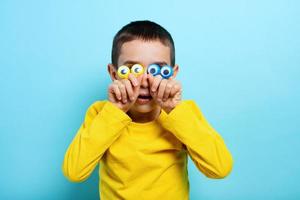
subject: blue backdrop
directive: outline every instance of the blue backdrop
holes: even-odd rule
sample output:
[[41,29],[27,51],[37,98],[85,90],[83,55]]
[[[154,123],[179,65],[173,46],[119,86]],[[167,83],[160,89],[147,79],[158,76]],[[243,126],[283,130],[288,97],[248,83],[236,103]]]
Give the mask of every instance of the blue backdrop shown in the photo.
[[226,179],[220,180],[208,179],[196,169],[193,163],[189,160],[190,195],[192,200],[283,199],[300,199],[300,163],[298,154],[300,153],[300,31],[300,2],[295,0],[278,0],[180,1],[116,1],[34,0],[0,0],[0,82],[1,86],[0,145],[0,178],[0,199],[98,199],[98,167],[85,183],[70,183],[63,177],[61,169],[64,153],[82,122],[87,108],[94,101],[106,98],[107,87],[110,82],[106,68],[110,58],[111,45],[114,34],[124,25],[134,20],[147,19],[157,22],[171,32],[175,41],[177,63],[181,66],[178,78],[183,84],[184,98],[195,100],[211,124],[223,137],[234,158],[234,169]]

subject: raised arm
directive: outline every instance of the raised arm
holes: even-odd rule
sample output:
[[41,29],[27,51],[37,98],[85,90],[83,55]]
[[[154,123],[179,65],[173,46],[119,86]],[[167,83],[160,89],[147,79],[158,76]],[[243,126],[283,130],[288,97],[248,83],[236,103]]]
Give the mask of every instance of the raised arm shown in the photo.
[[160,116],[160,120],[163,127],[175,135],[187,148],[189,154],[191,158],[197,167],[205,176],[216,179],[225,177],[229,174],[232,169],[233,165],[233,159],[222,138],[210,125],[205,118],[195,103],[189,99],[188,101],[183,101],[174,108],[169,114],[163,113]]
[[120,135],[121,130],[132,120],[126,114],[110,102],[108,101],[97,101],[88,108],[84,121],[73,140],[69,146],[65,154],[62,166],[63,173],[70,181],[75,182],[81,182],[87,179],[90,175],[96,166],[99,162],[105,152],[109,147]]

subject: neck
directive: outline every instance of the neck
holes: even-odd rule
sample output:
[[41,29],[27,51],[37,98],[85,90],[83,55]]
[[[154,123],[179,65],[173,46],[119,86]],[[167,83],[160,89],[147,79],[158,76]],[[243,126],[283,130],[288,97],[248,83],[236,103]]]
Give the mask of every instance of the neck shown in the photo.
[[134,111],[135,110],[129,110],[127,113],[131,118],[133,122],[144,123],[152,121],[156,119],[159,115],[161,111],[161,108],[158,106],[151,111],[146,113],[142,113]]

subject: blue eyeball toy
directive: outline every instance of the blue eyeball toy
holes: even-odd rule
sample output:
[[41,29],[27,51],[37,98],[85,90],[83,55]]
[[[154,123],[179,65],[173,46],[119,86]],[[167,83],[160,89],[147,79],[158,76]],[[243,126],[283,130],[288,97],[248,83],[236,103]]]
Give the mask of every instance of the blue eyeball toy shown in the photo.
[[167,79],[171,77],[173,74],[173,70],[171,66],[167,65],[166,65],[162,67],[160,71],[161,74],[163,78]]
[[159,73],[160,75],[160,66],[156,64],[151,64],[150,66],[149,64],[147,71],[148,73],[153,75],[154,76],[158,75]]
[[149,64],[147,71],[148,73],[153,75],[154,76],[159,75],[159,74],[165,79],[166,79],[170,78],[173,74],[173,68],[171,66],[167,65],[165,65],[161,67],[157,64],[151,64],[150,66]]

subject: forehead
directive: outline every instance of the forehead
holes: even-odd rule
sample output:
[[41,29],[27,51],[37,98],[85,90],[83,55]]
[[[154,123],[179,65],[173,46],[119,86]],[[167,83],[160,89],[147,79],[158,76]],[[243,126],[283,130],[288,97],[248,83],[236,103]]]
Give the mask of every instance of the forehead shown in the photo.
[[170,47],[167,46],[162,43],[158,40],[152,41],[145,41],[137,39],[138,40],[134,40],[124,43],[121,48],[119,57],[118,62],[119,66],[129,61],[130,62],[134,62],[139,63],[145,66],[147,66],[153,63],[166,63],[170,65],[171,63],[170,51]]

